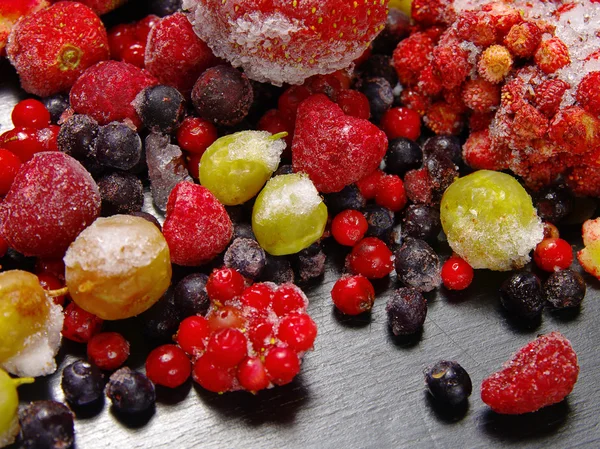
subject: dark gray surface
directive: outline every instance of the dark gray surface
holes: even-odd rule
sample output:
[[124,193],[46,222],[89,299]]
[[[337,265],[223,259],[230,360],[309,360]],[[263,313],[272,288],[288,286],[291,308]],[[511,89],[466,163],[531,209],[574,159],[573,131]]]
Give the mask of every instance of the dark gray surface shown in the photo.
[[[320,328],[314,350],[306,355],[300,376],[290,385],[263,392],[255,396],[246,393],[214,394],[205,392],[189,383],[175,392],[159,390],[159,402],[154,415],[138,422],[121,422],[112,414],[108,402],[93,418],[80,415],[76,421],[76,448],[283,448],[481,448],[515,446],[526,448],[600,448],[600,398],[599,391],[600,356],[596,348],[600,339],[600,297],[598,281],[587,275],[588,292],[579,312],[558,314],[545,311],[538,327],[524,328],[503,314],[496,291],[508,274],[478,271],[473,285],[464,293],[448,294],[443,289],[428,295],[429,311],[423,333],[411,339],[396,339],[388,332],[384,308],[389,293],[396,284],[394,278],[377,283],[378,297],[371,315],[352,319],[341,317],[333,311],[329,293],[341,270],[344,255],[338,247],[331,245],[327,273],[322,281],[306,288],[310,301],[309,312]],[[556,330],[562,332],[572,343],[579,357],[581,371],[578,383],[566,401],[533,414],[522,416],[501,416],[490,411],[479,398],[479,386],[485,377],[500,368],[510,355],[538,335]],[[473,378],[474,392],[464,413],[450,414],[436,406],[425,392],[422,373],[423,367],[440,359],[458,360]],[[14,76],[4,61],[0,61],[0,133],[11,128],[10,111],[16,99],[22,95],[15,87]],[[46,398],[62,401],[59,370],[56,374],[19,389],[23,401]],[[142,368],[147,349],[135,319],[109,325],[109,329],[122,330],[132,343],[131,367]],[[85,357],[85,346],[67,342],[59,354],[61,367],[78,357]],[[579,227],[572,227],[567,234],[574,245],[580,245]],[[447,255],[448,249],[441,242],[438,249]]]

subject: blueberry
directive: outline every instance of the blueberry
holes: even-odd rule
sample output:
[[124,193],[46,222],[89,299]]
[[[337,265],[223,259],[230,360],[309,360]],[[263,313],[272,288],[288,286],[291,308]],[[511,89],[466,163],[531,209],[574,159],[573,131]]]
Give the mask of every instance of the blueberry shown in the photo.
[[472,383],[470,377],[466,371],[461,365],[454,361],[440,361],[435,364],[425,369],[424,371],[426,386],[433,397],[438,401],[452,406],[456,406],[465,402],[472,393]]
[[395,251],[395,267],[398,279],[403,284],[423,292],[428,292],[438,287],[441,283],[441,264],[438,256],[432,248],[423,240],[409,237],[405,239],[401,247]]
[[160,223],[157,219],[156,217],[149,213],[141,211],[135,211],[137,212],[132,212],[128,215],[136,216],[145,219],[155,225],[162,233],[162,228]]
[[423,146],[423,153],[426,158],[433,154],[442,154],[448,156],[454,164],[459,165],[462,163],[462,148],[458,137],[450,135],[437,135],[439,136],[434,136],[427,139]]
[[149,13],[156,15],[160,17],[164,17],[175,13],[181,10],[182,6],[182,0],[150,0],[148,5]]
[[73,415],[69,409],[63,404],[58,402],[46,400],[33,402],[23,407],[19,412],[19,421],[21,428],[22,447],[26,449],[65,449],[71,447],[74,441],[74,428]]
[[543,294],[545,299],[555,308],[560,309],[580,306],[580,305],[586,294],[586,283],[580,274],[571,270],[567,269],[552,273],[545,282],[543,288]]
[[459,175],[458,168],[450,158],[449,156],[439,153],[434,153],[425,158],[424,165],[428,172],[433,188],[433,198],[434,202],[439,203],[445,190],[450,186]]
[[410,170],[419,168],[422,163],[423,154],[421,149],[417,143],[409,139],[403,138],[397,138],[389,141],[388,148],[385,157],[385,168],[386,172],[397,175],[402,177],[407,172]]
[[154,384],[142,373],[134,371],[127,367],[123,367],[115,372],[111,375],[106,389],[106,395],[110,399],[115,410],[121,413],[132,414],[144,412],[152,408],[155,404],[156,397]]
[[172,343],[172,337],[177,331],[181,320],[179,311],[173,303],[173,297],[168,294],[166,300],[159,301],[147,311],[143,313],[140,317],[142,324],[142,331],[145,338],[153,343],[159,344],[166,343]]
[[251,279],[257,279],[264,269],[266,262],[266,256],[264,251],[256,240],[243,238],[238,238],[233,241],[226,251],[224,257],[224,262],[225,266],[236,270],[242,275]]
[[70,105],[68,95],[59,93],[42,99],[42,102],[50,114],[51,116],[51,122],[56,125],[64,112],[64,111],[68,109]]
[[183,319],[193,315],[200,315],[205,316],[210,305],[210,300],[206,291],[206,285],[208,278],[207,274],[199,273],[194,273],[186,276],[177,283],[173,292],[173,296],[172,300],[175,307],[179,312],[180,319]]
[[409,335],[418,332],[423,326],[427,313],[427,303],[421,292],[413,288],[400,288],[394,291],[386,306],[386,310],[388,321],[394,335]]
[[100,370],[86,361],[80,360],[66,366],[63,370],[61,384],[66,400],[71,406],[82,407],[96,403],[103,398],[104,382],[104,376]]
[[294,273],[290,262],[287,257],[277,256],[273,256],[267,253],[266,254],[266,264],[260,276],[260,280],[265,281],[270,281],[279,284],[290,282],[294,282]]
[[377,77],[385,78],[390,84],[390,86],[395,86],[398,81],[397,73],[392,65],[391,56],[380,54],[376,54],[372,56],[360,66],[361,78],[366,79]]
[[97,162],[104,166],[124,170],[132,169],[140,160],[142,153],[142,143],[138,134],[133,130],[123,123],[117,122],[113,122],[99,128],[96,146],[95,158]]
[[538,215],[542,220],[555,224],[559,223],[562,219],[569,215],[573,209],[573,198],[564,186],[552,186],[544,189],[534,195],[534,205],[537,209]]
[[246,223],[234,223],[234,231],[232,241],[238,238],[257,240],[253,232],[251,224]]
[[315,243],[294,255],[294,264],[300,280],[306,281],[320,277],[324,273],[325,269],[326,254],[319,243]]
[[83,160],[91,157],[94,153],[95,143],[99,129],[99,125],[92,117],[85,115],[72,115],[61,127],[57,139],[57,145],[59,150],[79,160]]
[[542,287],[539,279],[535,274],[528,272],[518,272],[513,274],[503,282],[500,288],[500,299],[503,306],[507,310],[512,314],[518,317],[530,319],[540,315],[544,306],[544,302],[542,292]]
[[414,204],[408,206],[404,211],[402,222],[404,235],[416,238],[434,243],[442,229],[439,208],[437,208],[421,204]]
[[148,87],[141,91],[135,99],[136,110],[140,117],[143,123],[149,130],[154,132],[171,133],[179,126],[184,117],[185,111],[185,100],[182,94],[178,90],[173,87],[164,85],[157,85]]
[[341,191],[325,195],[325,202],[331,215],[336,215],[341,212],[348,209],[361,210],[366,205],[366,201],[358,188],[354,183],[343,188]]
[[389,8],[385,27],[373,42],[373,52],[376,53],[391,54],[401,40],[409,34],[411,24],[410,17],[398,9],[393,7]]
[[369,205],[364,208],[363,212],[368,224],[368,228],[366,234],[366,236],[376,237],[384,241],[388,241],[390,237],[394,224],[394,213],[390,210],[384,207],[376,205]]
[[372,78],[367,78],[360,83],[359,90],[366,96],[369,101],[372,120],[376,123],[380,122],[382,115],[391,108],[394,100],[393,90],[388,80],[381,77],[374,77]]
[[118,214],[130,214],[134,212],[139,212],[142,208],[144,199],[142,182],[134,175],[127,173],[112,173],[99,179],[97,183],[99,188],[102,201],[102,216],[108,216]]

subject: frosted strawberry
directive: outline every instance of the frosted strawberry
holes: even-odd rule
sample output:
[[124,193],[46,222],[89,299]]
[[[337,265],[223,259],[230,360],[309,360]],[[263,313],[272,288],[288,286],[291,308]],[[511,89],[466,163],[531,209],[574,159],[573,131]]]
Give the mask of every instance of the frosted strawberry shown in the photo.
[[46,97],[55,93],[68,91],[79,76],[89,67],[109,57],[109,50],[106,30],[97,15],[88,7],[80,3],[63,1],[25,17],[12,29],[6,49],[8,56],[20,76],[21,85],[27,92]]
[[295,131],[292,147],[292,159],[294,171],[307,173],[319,191],[326,193],[339,191],[345,186],[355,182],[372,172],[378,167],[387,149],[388,142],[385,133],[367,120],[345,115],[339,107],[321,93],[310,97],[301,103],[298,109]]
[[22,17],[32,13],[48,6],[48,0],[5,0],[0,3],[0,54],[2,54],[4,48],[9,34],[15,23]]
[[365,48],[384,27],[387,16],[387,2],[378,0],[374,2],[338,0],[184,0],[183,9],[190,11],[189,17],[201,39],[205,41],[217,56],[228,60],[232,65],[243,68],[247,76],[258,81],[267,81],[280,85],[284,83],[299,84],[311,75],[329,73],[347,66],[361,55]]
[[556,36],[541,43],[537,49],[534,56],[534,60],[541,70],[548,74],[554,73],[554,72],[570,63],[569,51],[566,45]]
[[578,87],[576,96],[577,100],[583,108],[591,114],[600,115],[600,92],[598,88],[600,84],[600,71],[595,71],[587,74],[581,81]]

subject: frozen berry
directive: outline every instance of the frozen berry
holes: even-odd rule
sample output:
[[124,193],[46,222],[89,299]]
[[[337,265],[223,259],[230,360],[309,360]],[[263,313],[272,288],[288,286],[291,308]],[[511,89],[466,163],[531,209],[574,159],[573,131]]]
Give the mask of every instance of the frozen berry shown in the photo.
[[343,89],[335,95],[335,101],[345,114],[355,117],[365,119],[369,119],[370,115],[370,106],[368,98],[363,94],[355,90],[349,89]]
[[363,81],[360,86],[360,91],[367,97],[370,106],[371,118],[376,124],[380,121],[384,115],[392,106],[394,99],[392,87],[386,78],[379,77],[372,78],[369,78]]
[[584,299],[586,292],[586,283],[580,274],[566,268],[565,270],[557,271],[551,274],[543,285],[543,293],[544,297],[554,308],[559,309],[578,307]]
[[224,266],[235,270],[245,277],[252,279],[257,279],[262,272],[266,263],[266,256],[264,251],[255,239],[238,238],[233,240],[224,255]]
[[184,98],[178,90],[173,87],[162,85],[148,87],[139,93],[135,100],[136,111],[146,127],[152,131],[166,133],[172,133],[179,125],[183,119],[185,112],[185,107]]
[[386,208],[393,212],[397,212],[404,208],[407,202],[407,198],[404,187],[404,184],[399,176],[395,175],[387,175],[381,178],[376,188],[375,199],[377,204]]
[[371,237],[376,237],[387,242],[391,234],[394,224],[394,213],[390,210],[388,208],[377,205],[369,205],[362,210],[368,226],[367,231],[365,235]]
[[231,268],[223,268],[214,270],[209,277],[206,284],[206,290],[209,297],[213,302],[218,302],[222,303],[240,297],[245,288],[245,281],[243,276],[237,271]]
[[45,400],[32,402],[24,407],[19,411],[19,422],[21,429],[21,441],[24,448],[29,449],[45,448],[50,449],[57,449],[68,448],[72,446],[74,441],[74,420],[73,415],[69,408],[63,404],[55,401]]
[[460,141],[456,136],[448,135],[439,135],[428,138],[423,145],[423,153],[425,157],[428,157],[435,153],[442,154],[450,158],[451,161],[458,166],[462,161],[462,150]]
[[284,284],[279,286],[275,292],[273,298],[273,305],[272,307],[277,316],[283,316],[293,312],[305,312],[308,301],[302,290],[293,284]]
[[366,201],[359,189],[355,184],[352,184],[344,187],[341,191],[328,194],[324,197],[330,214],[338,214],[348,209],[361,210],[366,205]]
[[21,159],[13,153],[7,150],[0,148],[0,196],[6,195],[8,193],[18,171],[22,164]]
[[47,127],[50,123],[50,114],[43,103],[34,99],[25,99],[16,104],[11,114],[11,117],[14,127],[27,127],[39,129]]
[[354,246],[351,252],[347,257],[346,261],[347,265],[351,272],[362,275],[370,279],[376,279],[386,277],[393,269],[393,255],[384,242],[377,238],[373,237],[366,237]]
[[434,207],[422,204],[411,204],[405,209],[402,220],[402,227],[403,235],[412,237],[424,240],[430,243],[435,242],[442,229],[440,217],[439,209]]
[[196,356],[200,351],[204,351],[206,343],[211,331],[207,319],[200,316],[192,315],[181,322],[178,330],[175,336],[175,340],[180,347],[189,355]]
[[325,271],[325,262],[327,257],[320,244],[317,242],[306,248],[292,256],[295,268],[301,281],[306,281],[317,278],[323,275]]
[[359,211],[348,209],[335,216],[331,225],[331,231],[335,240],[342,245],[349,246],[353,246],[362,239],[368,228],[368,224],[366,219]]
[[573,260],[573,252],[569,243],[562,239],[557,238],[553,239],[543,239],[536,247],[534,253],[534,261],[539,268],[545,271],[552,272],[563,269],[569,268]]
[[62,115],[70,106],[69,102],[68,95],[61,93],[45,97],[41,100],[44,105],[50,114],[51,119],[51,123],[57,124],[60,119]]
[[456,406],[465,402],[472,393],[472,383],[470,377],[464,368],[458,363],[454,361],[446,361],[442,360],[431,366],[427,367],[424,371],[426,386],[433,397],[438,401],[452,406]]
[[528,272],[520,272],[512,275],[506,280],[502,284],[500,288],[500,297],[502,305],[512,314],[516,316],[529,319],[540,315],[542,311],[544,304],[542,293],[542,287],[539,279],[535,274]]
[[105,126],[101,126],[98,133],[95,150],[95,157],[98,162],[104,166],[124,170],[132,169],[140,160],[142,153],[142,143],[138,134],[128,126],[122,123],[114,122]]
[[152,14],[154,14],[160,17],[164,17],[175,13],[181,10],[182,6],[182,0],[150,0],[148,3],[148,7]]
[[133,414],[145,412],[154,407],[156,398],[155,388],[153,383],[144,374],[134,371],[127,367],[123,367],[112,374],[106,388],[106,393],[116,411],[126,414]]
[[267,388],[270,384],[263,362],[257,357],[248,357],[238,365],[237,378],[241,386],[248,391],[255,392]]
[[277,347],[270,350],[265,357],[265,368],[269,378],[275,385],[284,385],[290,383],[300,370],[300,361],[296,352],[289,348],[281,348]]
[[218,138],[217,129],[210,121],[196,117],[186,117],[177,131],[177,142],[182,149],[194,154],[202,155],[207,148]]
[[122,366],[130,355],[130,344],[122,335],[116,332],[105,332],[94,335],[88,342],[87,347],[88,359],[96,366],[104,370],[112,371]]
[[211,357],[203,356],[196,361],[193,367],[193,380],[201,385],[205,389],[217,393],[221,393],[229,390],[233,385],[235,378],[233,370],[230,368],[223,367],[216,364]]
[[389,324],[394,335],[409,335],[418,332],[423,326],[427,313],[427,302],[421,293],[417,290],[413,288],[399,288],[393,292],[386,306],[386,311]]
[[39,132],[45,130],[39,130],[32,128],[15,128],[0,135],[0,147],[13,153],[23,162],[29,161],[36,154],[43,151],[48,151],[48,148],[45,148],[39,137]]
[[388,148],[385,156],[386,172],[400,176],[403,176],[407,171],[418,168],[421,166],[423,154],[421,149],[418,144],[411,140],[404,137],[389,140]]
[[382,116],[380,125],[388,136],[388,139],[395,139],[401,137],[416,141],[420,135],[421,131],[421,118],[418,113],[411,109],[403,107],[397,107],[389,110]]
[[94,335],[100,332],[103,322],[103,320],[92,314],[82,309],[74,303],[70,303],[65,310],[64,315],[65,315],[63,325],[62,335],[66,338],[70,340],[82,343],[87,343],[92,337]]
[[423,240],[412,238],[407,238],[399,249],[395,251],[395,266],[398,280],[408,287],[410,287],[422,292],[428,292],[438,287],[442,283],[441,274],[441,264],[438,256],[431,247]]
[[332,300],[338,310],[347,315],[357,315],[367,311],[371,310],[375,300],[375,293],[372,285],[367,278],[361,275],[355,275],[353,276],[344,276],[336,281],[331,292]]
[[570,63],[571,61],[568,48],[562,40],[557,37],[554,37],[542,42],[537,48],[534,55],[534,61],[541,70],[547,74],[551,74]]
[[131,174],[123,172],[115,172],[98,179],[98,186],[102,200],[102,216],[108,216],[118,214],[126,214],[141,211],[143,203],[143,186],[141,181],[135,176]]
[[573,206],[573,196],[563,187],[549,187],[538,192],[533,196],[534,202],[538,215],[542,220],[550,222],[554,224],[560,223],[561,220],[571,213]]
[[291,313],[283,318],[279,324],[277,332],[278,339],[294,350],[299,352],[306,351],[312,348],[317,334],[317,326],[308,314],[301,313]]
[[65,396],[66,401],[72,406],[77,407],[82,407],[97,403],[102,399],[104,390],[104,376],[100,370],[86,361],[80,360],[66,366],[63,370],[62,375],[61,386]]
[[452,256],[443,264],[441,272],[442,281],[445,287],[450,290],[465,290],[471,283],[474,276],[474,269],[465,261],[457,256]]
[[270,281],[278,284],[289,283],[294,283],[294,272],[290,262],[287,257],[283,257],[273,256],[269,254],[266,254],[266,264],[261,275],[261,280],[266,281]]
[[245,289],[240,299],[243,305],[254,308],[258,310],[266,310],[272,304],[274,293],[273,289],[270,285],[263,283],[256,283]]
[[[42,272],[37,275],[39,282],[43,289],[47,291],[63,289],[64,285],[64,281],[60,281],[57,277],[48,272]],[[54,303],[57,304],[64,305],[65,301],[65,295],[61,295],[57,296],[52,297]]]
[[229,368],[237,366],[247,355],[248,348],[248,344],[246,336],[240,330],[232,328],[226,328],[219,330],[212,334],[207,343],[205,357],[209,357],[213,363],[221,367]]
[[84,160],[90,158],[94,154],[97,135],[99,130],[99,126],[96,120],[87,115],[75,114],[65,121],[60,129],[57,141],[59,150],[79,160]]
[[[356,185],[363,197],[367,200],[374,199],[376,195],[376,191],[380,180],[385,176],[384,172],[376,168],[374,171],[358,180],[356,183]],[[361,209],[361,207],[356,209]]]
[[185,277],[178,282],[175,287],[172,300],[182,318],[195,315],[205,315],[210,305],[210,300],[206,291],[206,284],[208,279],[207,275],[200,273],[193,273]]
[[174,345],[163,345],[150,352],[146,359],[145,368],[146,366],[146,374],[151,381],[157,385],[162,385],[171,388],[175,388],[183,384],[190,376],[192,368],[190,360],[182,349]]

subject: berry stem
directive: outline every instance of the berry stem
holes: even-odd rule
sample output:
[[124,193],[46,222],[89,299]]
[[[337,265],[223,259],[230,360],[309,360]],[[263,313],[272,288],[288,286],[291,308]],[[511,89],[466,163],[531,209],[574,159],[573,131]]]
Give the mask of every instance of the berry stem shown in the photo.
[[282,139],[288,136],[288,132],[284,131],[273,135],[268,138],[269,140],[273,140],[273,141],[277,140]]
[[46,292],[47,296],[54,298],[55,297],[62,296],[68,294],[68,288],[66,287],[62,287],[64,288],[53,290],[47,290]]
[[13,378],[12,380],[15,386],[16,387],[17,387],[24,384],[29,384],[34,383],[35,379],[31,377],[24,377],[22,378]]

